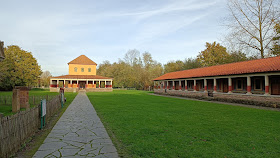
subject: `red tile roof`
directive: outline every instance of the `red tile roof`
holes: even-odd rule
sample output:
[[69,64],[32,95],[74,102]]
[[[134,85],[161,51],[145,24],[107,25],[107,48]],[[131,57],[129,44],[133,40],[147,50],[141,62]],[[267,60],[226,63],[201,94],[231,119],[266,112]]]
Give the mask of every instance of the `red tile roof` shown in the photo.
[[154,79],[155,80],[177,79],[184,78],[206,77],[215,76],[223,76],[228,75],[245,74],[256,73],[267,72],[271,72],[280,71],[280,56],[276,57],[272,57],[264,59],[260,59],[248,61],[232,63],[228,64],[214,66],[201,68],[192,69],[174,72],[168,73]]
[[65,75],[63,76],[51,77],[53,80],[53,78],[62,79],[113,79],[111,78],[106,77],[95,75]]
[[97,65],[97,64],[86,56],[84,55],[80,55],[80,56],[69,62],[68,64],[74,64],[89,65]]

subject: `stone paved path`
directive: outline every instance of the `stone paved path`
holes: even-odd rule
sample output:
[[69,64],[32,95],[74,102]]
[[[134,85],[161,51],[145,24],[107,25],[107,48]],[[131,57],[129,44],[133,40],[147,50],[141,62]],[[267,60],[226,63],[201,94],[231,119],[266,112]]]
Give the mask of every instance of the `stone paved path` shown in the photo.
[[69,106],[47,137],[44,142],[40,147],[33,157],[35,158],[50,157],[100,157],[104,157],[117,158],[118,156],[116,149],[114,146],[103,125],[96,113],[85,92],[80,92]]

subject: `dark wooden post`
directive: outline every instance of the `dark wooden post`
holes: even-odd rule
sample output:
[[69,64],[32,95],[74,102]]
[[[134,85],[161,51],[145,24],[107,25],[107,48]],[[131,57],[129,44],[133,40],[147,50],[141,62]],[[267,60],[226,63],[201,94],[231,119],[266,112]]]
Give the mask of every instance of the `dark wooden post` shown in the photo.
[[13,93],[12,106],[12,112],[16,113],[17,112],[20,110],[20,95],[19,97],[20,93],[20,90],[18,89],[13,89]]

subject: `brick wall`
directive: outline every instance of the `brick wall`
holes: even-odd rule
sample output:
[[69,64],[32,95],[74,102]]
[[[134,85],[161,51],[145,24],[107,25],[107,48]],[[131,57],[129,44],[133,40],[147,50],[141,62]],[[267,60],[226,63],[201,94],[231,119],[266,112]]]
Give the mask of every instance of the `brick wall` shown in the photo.
[[167,91],[160,89],[155,89],[154,92],[156,94],[161,94],[175,96],[179,96],[204,100],[210,100],[216,101],[227,102],[243,104],[252,105],[269,107],[280,108],[280,97],[276,96],[269,96],[255,95],[237,94],[231,93],[233,94],[223,93],[215,93],[214,92],[213,97],[208,97],[208,94],[203,92],[184,91],[178,90],[165,90]]

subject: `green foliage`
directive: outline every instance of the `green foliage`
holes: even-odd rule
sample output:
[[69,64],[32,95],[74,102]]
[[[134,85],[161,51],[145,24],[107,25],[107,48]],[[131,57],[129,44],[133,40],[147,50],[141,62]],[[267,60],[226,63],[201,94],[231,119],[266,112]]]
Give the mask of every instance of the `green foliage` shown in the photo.
[[184,65],[183,61],[177,60],[178,61],[173,62],[175,61],[171,61],[164,65],[164,72],[167,73],[172,72],[179,71],[184,69]]
[[185,58],[183,69],[186,70],[191,69],[198,68],[202,67],[201,61],[200,63],[199,60],[196,58],[187,58],[186,60]]
[[175,61],[170,61],[166,64],[164,66],[164,72],[166,73],[178,71],[192,69],[202,67],[201,63],[200,62],[197,58],[188,58],[183,61],[179,60],[178,60],[174,62]]
[[152,58],[151,54],[147,52],[144,52],[141,58],[139,51],[135,50],[129,50],[126,54],[123,60],[119,59],[119,61],[112,64],[108,61],[104,61],[103,64],[100,64],[97,70],[97,74],[103,76],[111,77],[114,79],[113,82],[113,87],[134,87],[138,89],[146,89],[150,86],[153,86],[153,82],[152,79],[153,79],[161,75],[162,75],[163,69],[161,64],[154,60]]
[[31,52],[26,52],[28,51],[22,50],[19,46],[13,45],[12,46],[8,46],[4,51],[5,55],[5,59],[0,63],[0,89],[6,90],[10,90],[15,86],[32,86],[37,85],[39,77],[42,74],[41,69],[37,62],[37,60],[33,57]]
[[249,60],[248,59],[245,53],[243,53],[239,51],[240,52],[232,52],[229,57],[227,63],[230,63],[243,61]]
[[227,53],[226,48],[222,46],[218,43],[215,42],[211,43],[206,42],[206,49],[204,51],[200,52],[198,56],[197,57],[198,61],[202,63],[203,66],[211,66],[223,64],[228,63],[228,58],[229,60],[230,55],[231,54]]
[[273,39],[273,40],[274,44],[273,42],[272,54],[277,56],[280,55],[280,23],[276,23],[275,28],[274,26],[276,34],[276,35]]
[[270,111],[208,102],[187,100],[181,99],[147,95],[147,92],[139,91],[114,91],[111,93],[86,93],[97,112],[118,150],[120,157],[279,157],[280,146],[279,145],[280,136],[279,134],[280,128],[279,124],[280,116],[278,111]]

